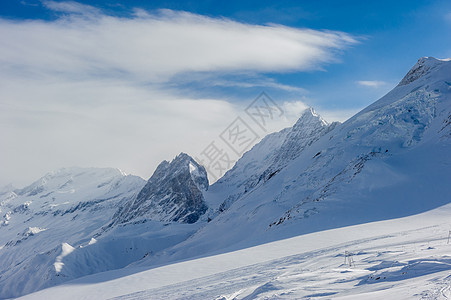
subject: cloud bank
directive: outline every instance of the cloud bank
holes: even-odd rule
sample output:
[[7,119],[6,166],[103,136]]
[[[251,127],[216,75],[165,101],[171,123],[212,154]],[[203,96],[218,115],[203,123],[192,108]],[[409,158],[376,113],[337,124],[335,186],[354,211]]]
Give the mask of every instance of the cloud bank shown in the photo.
[[[258,74],[268,72],[296,72],[322,68],[325,64],[337,62],[339,53],[358,41],[352,36],[343,32],[293,28],[275,24],[261,25],[247,24],[224,18],[214,18],[185,12],[168,10],[149,11],[137,10],[127,16],[111,16],[96,8],[75,2],[44,1],[42,5],[55,13],[55,20],[16,20],[0,19],[0,130],[3,152],[0,161],[3,170],[0,183],[26,184],[46,172],[56,168],[73,165],[90,166],[114,166],[145,177],[149,177],[160,160],[169,159],[181,151],[196,154],[242,111],[242,106],[228,102],[226,94],[218,99],[200,99],[182,95],[175,87],[180,79],[186,82],[200,78],[205,81],[214,78],[212,85],[251,87],[266,85],[275,88],[303,93],[303,88],[287,86],[266,77],[258,81],[238,82],[218,80],[218,74]],[[295,120],[285,118],[277,124],[278,128],[288,126]],[[287,107],[303,107],[297,103]]]

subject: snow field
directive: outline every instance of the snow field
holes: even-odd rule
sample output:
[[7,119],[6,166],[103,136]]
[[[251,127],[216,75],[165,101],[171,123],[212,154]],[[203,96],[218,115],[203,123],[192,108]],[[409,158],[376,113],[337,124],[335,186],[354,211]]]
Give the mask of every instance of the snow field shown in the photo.
[[[62,294],[67,299],[106,299],[115,297],[119,299],[316,299],[324,298],[349,299],[448,299],[451,276],[451,245],[447,241],[451,223],[451,205],[447,205],[434,210],[414,216],[335,229],[309,234],[224,254],[181,262],[144,271],[140,268],[105,272],[79,279],[23,297],[22,299],[58,299]],[[350,266],[345,257],[345,251],[351,252],[354,263]]]

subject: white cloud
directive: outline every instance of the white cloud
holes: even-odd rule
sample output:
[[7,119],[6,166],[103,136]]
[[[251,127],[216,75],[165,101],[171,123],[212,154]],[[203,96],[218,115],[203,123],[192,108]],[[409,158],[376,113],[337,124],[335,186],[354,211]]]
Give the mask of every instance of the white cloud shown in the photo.
[[378,88],[387,84],[386,82],[382,81],[368,81],[364,80],[366,81],[357,81],[357,85],[358,84],[362,86],[374,88]]
[[[163,81],[178,73],[197,71],[239,71],[248,70],[260,72],[289,71],[318,68],[321,64],[334,61],[334,51],[342,49],[357,41],[350,35],[340,32],[298,29],[275,25],[264,26],[245,24],[226,19],[216,19],[188,13],[165,10],[154,14],[141,13],[129,18],[107,16],[87,6],[72,2],[49,2],[44,2],[48,8],[69,13],[56,21],[32,21],[14,22],[7,20],[0,20],[0,32],[3,41],[1,49],[0,63],[10,71],[43,75],[75,76],[128,76],[141,81]],[[86,17],[87,11],[96,17]]]
[[306,105],[303,101],[293,101],[289,102],[284,102],[282,105],[282,111],[283,109],[285,115],[290,119],[295,119],[295,120],[301,116],[301,114],[310,106]]
[[[2,82],[0,91],[0,135],[2,139],[2,155],[0,161],[2,166],[1,181],[5,183],[10,182],[21,185],[27,184],[47,172],[65,166],[108,166],[119,167],[128,173],[137,174],[149,178],[157,164],[164,159],[170,159],[182,151],[195,155],[221,132],[228,123],[236,117],[240,109],[225,101],[210,99],[169,99],[163,94],[151,94],[144,88],[130,86],[119,81],[105,83],[92,81],[76,83],[41,81],[31,84],[27,81]],[[9,89],[3,89],[7,84]]]
[[[46,7],[62,15],[54,21],[0,19],[0,131],[2,146],[0,183],[12,182],[21,185],[29,183],[47,171],[69,165],[119,167],[127,172],[149,177],[158,163],[183,151],[196,155],[230,123],[243,109],[226,101],[214,99],[197,99],[181,96],[171,86],[177,78],[188,77],[195,72],[204,73],[204,79],[217,78],[217,73],[232,74],[236,72],[286,72],[320,68],[323,64],[336,61],[336,53],[357,41],[351,36],[342,32],[290,28],[278,25],[264,26],[245,24],[222,18],[212,18],[188,13],[165,10],[152,13],[137,10],[131,17],[116,17],[103,14],[101,10],[75,2],[43,1]],[[302,92],[302,89],[263,79],[242,84],[258,85],[263,84],[284,90]],[[287,127],[293,120],[295,113],[278,122],[278,128]],[[286,104],[297,112],[303,104]]]
[[254,80],[250,79],[246,81],[222,80],[214,80],[208,83],[212,86],[236,87],[249,88],[257,87],[266,88],[272,88],[290,92],[296,92],[302,94],[309,93],[306,89],[300,87],[289,85],[279,83],[274,80],[269,78]]

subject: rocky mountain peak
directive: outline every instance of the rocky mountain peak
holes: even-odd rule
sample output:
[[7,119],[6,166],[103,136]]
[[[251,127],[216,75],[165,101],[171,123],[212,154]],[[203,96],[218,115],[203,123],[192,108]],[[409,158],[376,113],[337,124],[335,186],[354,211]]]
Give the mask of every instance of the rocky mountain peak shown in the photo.
[[135,221],[153,220],[167,222],[194,223],[204,214],[207,209],[204,199],[203,192],[207,190],[209,185],[205,168],[198,164],[195,160],[185,153],[181,153],[170,162],[164,161],[159,165],[147,183],[139,193],[136,198],[128,202],[116,215],[116,223],[125,223]]
[[300,117],[288,134],[277,153],[274,157],[272,169],[280,169],[282,165],[298,156],[303,150],[336,126],[335,122],[331,127],[321,116],[317,114],[313,108],[308,108]]
[[312,125],[319,126],[327,126],[328,124],[321,116],[316,113],[314,109],[310,107],[310,108],[306,109],[296,122],[293,127],[295,129],[300,128],[304,128],[310,124]]
[[444,62],[447,62],[451,60],[449,59],[438,59],[431,57],[421,57],[417,62],[409,71],[401,81],[398,86],[401,86],[409,84],[415,81],[429,73],[433,69]]

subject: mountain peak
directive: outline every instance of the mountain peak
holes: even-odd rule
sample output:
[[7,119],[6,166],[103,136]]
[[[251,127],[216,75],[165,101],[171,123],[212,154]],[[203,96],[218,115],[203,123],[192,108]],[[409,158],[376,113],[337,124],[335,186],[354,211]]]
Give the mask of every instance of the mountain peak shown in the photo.
[[305,110],[296,122],[293,128],[302,127],[306,126],[308,124],[320,124],[326,126],[328,125],[327,121],[326,121],[318,114],[316,112],[312,107],[309,107],[309,108]]
[[197,163],[192,157],[185,153],[181,153],[170,162],[164,160],[157,168],[147,183],[139,193],[136,198],[129,202],[116,214],[118,219],[115,222],[123,223],[132,221],[136,219],[147,219],[168,222],[193,223],[197,221],[201,215],[205,213],[207,207],[204,201],[203,192],[207,190],[209,185],[205,168]]
[[192,157],[187,154],[183,152],[181,152],[181,153],[177,155],[174,159],[175,160],[192,160]]
[[417,62],[404,77],[399,84],[399,86],[407,85],[428,74],[434,69],[438,66],[444,63],[450,62],[451,58],[443,59],[439,59],[432,57],[421,57]]
[[96,168],[92,167],[88,168],[80,167],[65,167],[49,172],[45,175],[37,180],[27,187],[17,190],[17,194],[31,196],[36,195],[48,190],[70,190],[72,186],[86,186],[95,185],[97,180],[111,181],[111,180],[125,177],[127,175],[120,170],[115,168]]

